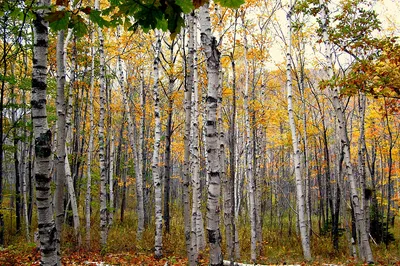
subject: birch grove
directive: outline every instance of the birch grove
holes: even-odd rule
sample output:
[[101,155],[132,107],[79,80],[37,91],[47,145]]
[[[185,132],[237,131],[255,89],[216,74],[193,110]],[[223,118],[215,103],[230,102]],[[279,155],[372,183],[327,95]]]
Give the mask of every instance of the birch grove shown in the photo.
[[398,263],[400,129],[398,77],[400,73],[400,47],[395,31],[400,26],[393,13],[400,5],[392,1],[348,0],[335,3],[323,0],[286,2],[229,0],[212,2],[187,0],[149,1],[40,1],[33,3],[22,1],[6,1],[0,5],[0,209],[0,264],[40,264],[45,265],[78,264],[220,265],[275,264],[332,264]]

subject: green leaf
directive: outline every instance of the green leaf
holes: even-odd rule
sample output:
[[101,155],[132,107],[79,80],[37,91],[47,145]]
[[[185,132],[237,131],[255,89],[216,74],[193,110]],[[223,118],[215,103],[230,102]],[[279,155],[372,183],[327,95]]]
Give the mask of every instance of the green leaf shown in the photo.
[[193,2],[190,0],[176,0],[176,4],[181,7],[181,8],[184,13],[188,13],[192,11],[194,8]]
[[218,0],[215,2],[217,2],[222,6],[230,8],[238,8],[243,4],[246,2],[243,0]]
[[55,11],[53,15],[49,15],[47,18],[50,23],[50,28],[54,31],[64,30],[68,28],[68,26],[70,18],[70,12],[64,11]]
[[164,18],[160,19],[158,19],[157,22],[156,28],[161,30],[163,31],[167,31],[168,29],[168,23],[166,19]]
[[93,8],[90,12],[89,16],[91,21],[98,25],[99,27],[103,28],[105,26],[109,26],[109,22],[106,20],[101,16],[101,12],[98,10],[93,10]]
[[87,26],[83,19],[78,15],[77,15],[73,21],[72,26],[70,23],[70,28],[71,26],[76,36],[79,38],[79,37],[83,37],[87,32],[88,31]]

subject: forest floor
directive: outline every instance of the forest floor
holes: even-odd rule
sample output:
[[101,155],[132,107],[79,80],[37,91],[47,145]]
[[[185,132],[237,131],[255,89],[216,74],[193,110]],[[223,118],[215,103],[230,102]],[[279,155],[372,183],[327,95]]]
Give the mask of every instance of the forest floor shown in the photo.
[[[123,223],[116,221],[110,229],[108,237],[107,248],[101,252],[99,240],[100,236],[98,230],[94,227],[92,231],[92,240],[89,249],[86,245],[78,246],[71,227],[67,227],[63,233],[62,256],[62,265],[141,265],[158,266],[187,265],[187,261],[185,249],[185,242],[183,234],[183,218],[177,215],[171,221],[171,233],[163,235],[163,246],[164,258],[157,260],[153,257],[154,237],[154,226],[150,226],[144,231],[141,243],[136,242],[135,220],[131,218]],[[339,240],[340,251],[333,251],[330,235],[317,235],[311,239],[311,247],[313,258],[312,262],[304,263],[299,237],[294,233],[273,225],[266,227],[263,233],[263,241],[261,245],[261,255],[258,262],[263,265],[347,265],[351,266],[364,265],[348,255],[348,243],[345,236],[341,236]],[[0,247],[0,266],[23,265],[39,265],[40,253],[35,243],[27,242],[23,234],[16,234],[11,230],[6,230],[6,236],[7,244],[5,248]],[[400,219],[396,219],[396,223],[393,230],[395,240],[387,247],[383,244],[371,244],[376,265],[389,265],[400,266]],[[239,237],[241,245],[241,263],[250,263],[250,232],[248,223],[244,223],[240,226]],[[208,249],[199,255],[199,265],[208,265]],[[226,254],[224,249],[226,245],[223,238],[222,245],[224,254]],[[84,237],[84,231],[80,234]],[[93,224],[98,223],[97,219]]]
[[[127,252],[117,253],[112,253],[103,255],[99,252],[95,252],[83,250],[77,250],[72,252],[69,251],[63,252],[62,261],[63,265],[94,265],[98,266],[125,265],[152,265],[157,266],[174,265],[178,266],[183,265],[187,265],[187,259],[173,256],[166,257],[158,260],[153,257],[153,254]],[[35,247],[26,248],[22,250],[13,246],[9,246],[8,248],[0,249],[0,265],[8,266],[15,265],[40,265],[40,251]],[[367,265],[350,258],[345,262],[335,261],[334,264],[317,257],[311,263],[299,262],[293,264],[298,265],[347,265],[351,266],[362,265]],[[400,261],[389,260],[380,258],[376,258],[376,265],[393,265],[400,266]],[[199,261],[199,265],[208,265],[208,261],[205,257],[201,257]],[[286,263],[283,259],[279,264],[263,264],[266,265],[286,265]]]

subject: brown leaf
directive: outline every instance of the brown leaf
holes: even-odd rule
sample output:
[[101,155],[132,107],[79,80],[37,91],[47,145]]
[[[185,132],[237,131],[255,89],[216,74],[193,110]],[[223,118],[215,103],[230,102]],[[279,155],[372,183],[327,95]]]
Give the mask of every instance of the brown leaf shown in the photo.
[[209,2],[209,0],[193,0],[193,4],[195,8],[196,9],[200,7]]

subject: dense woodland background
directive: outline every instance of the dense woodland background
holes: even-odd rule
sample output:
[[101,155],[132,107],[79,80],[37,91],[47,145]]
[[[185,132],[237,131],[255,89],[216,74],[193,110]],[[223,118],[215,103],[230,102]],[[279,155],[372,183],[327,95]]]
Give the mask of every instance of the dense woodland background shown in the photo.
[[400,9],[397,1],[344,0],[340,1],[223,1],[207,3],[203,1],[54,1],[11,1],[0,1],[0,80],[1,84],[0,121],[0,264],[20,264],[40,260],[43,265],[68,264],[103,260],[116,264],[200,264],[223,265],[222,257],[227,261],[269,263],[344,263],[353,264],[365,262],[388,265],[400,262],[399,200],[400,196],[400,50],[398,39],[400,25],[394,11]]

